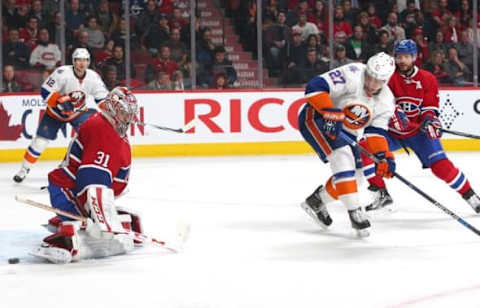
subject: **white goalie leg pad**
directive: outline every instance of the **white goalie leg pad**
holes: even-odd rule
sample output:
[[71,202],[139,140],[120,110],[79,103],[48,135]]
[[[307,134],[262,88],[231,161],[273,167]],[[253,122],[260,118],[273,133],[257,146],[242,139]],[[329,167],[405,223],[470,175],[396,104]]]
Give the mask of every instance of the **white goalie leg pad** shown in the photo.
[[127,234],[112,234],[112,238],[104,238],[106,237],[98,238],[92,237],[89,233],[82,231],[78,231],[78,241],[79,245],[77,254],[71,260],[76,261],[83,259],[100,258],[118,255],[126,254],[134,249],[134,245],[132,237]]
[[118,214],[114,204],[114,194],[113,190],[102,185],[90,185],[87,190],[87,198],[85,206],[94,222],[102,232],[123,233],[129,232],[123,228]]
[[116,209],[117,209],[117,213],[121,216],[130,216],[130,226],[131,226],[129,230],[140,233],[143,233],[143,228],[141,216],[139,213],[125,207],[117,206]]

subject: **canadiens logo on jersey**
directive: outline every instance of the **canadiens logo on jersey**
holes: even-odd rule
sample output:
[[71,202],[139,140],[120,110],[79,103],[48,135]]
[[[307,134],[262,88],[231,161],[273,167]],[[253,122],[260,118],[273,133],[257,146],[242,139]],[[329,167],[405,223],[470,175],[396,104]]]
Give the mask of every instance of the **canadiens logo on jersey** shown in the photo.
[[361,129],[366,127],[372,118],[372,114],[370,110],[367,106],[363,104],[353,103],[354,104],[349,104],[343,108],[345,116],[344,124],[348,129],[355,130]]
[[418,116],[420,113],[420,109],[422,104],[422,100],[418,98],[410,97],[399,97],[397,98],[396,99],[396,104],[400,106],[408,117],[410,118]]

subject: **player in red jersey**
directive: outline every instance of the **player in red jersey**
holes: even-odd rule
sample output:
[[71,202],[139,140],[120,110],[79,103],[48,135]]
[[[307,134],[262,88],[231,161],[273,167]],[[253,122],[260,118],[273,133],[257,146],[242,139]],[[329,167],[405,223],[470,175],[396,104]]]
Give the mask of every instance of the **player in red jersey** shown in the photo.
[[[417,45],[411,40],[402,40],[395,46],[395,56],[397,68],[389,82],[389,86],[395,97],[396,103],[396,110],[394,115],[390,120],[387,138],[390,150],[394,151],[401,148],[411,148],[422,163],[423,168],[430,168],[434,175],[445,182],[465,199],[476,212],[480,214],[480,199],[471,187],[469,182],[465,175],[448,159],[440,142],[441,134],[441,123],[438,118],[439,112],[439,98],[437,80],[432,74],[415,66],[414,63],[417,52]],[[381,208],[393,203],[383,179],[375,174],[373,162],[369,159],[363,156],[364,173],[370,184],[369,189],[375,193],[375,197],[373,203],[367,206],[367,211]]]
[[66,217],[58,216],[50,220],[49,225],[57,227],[55,233],[45,238],[41,247],[36,248],[31,254],[55,263],[66,263],[84,258],[101,257],[126,253],[133,249],[133,240],[129,233],[131,229],[141,233],[140,221],[138,216],[115,207],[114,200],[127,186],[131,162],[131,154],[130,145],[126,133],[129,126],[134,120],[138,110],[135,96],[126,87],[116,87],[108,94],[101,112],[94,114],[83,124],[70,144],[66,155],[60,166],[48,174],[50,200],[53,207],[87,218],[87,223],[73,221]]

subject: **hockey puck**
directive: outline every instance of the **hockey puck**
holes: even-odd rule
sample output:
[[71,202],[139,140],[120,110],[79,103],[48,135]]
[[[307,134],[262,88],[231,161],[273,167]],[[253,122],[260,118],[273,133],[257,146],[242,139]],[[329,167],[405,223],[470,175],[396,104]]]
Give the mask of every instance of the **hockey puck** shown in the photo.
[[20,259],[18,258],[9,258],[8,261],[9,264],[18,264],[20,261]]

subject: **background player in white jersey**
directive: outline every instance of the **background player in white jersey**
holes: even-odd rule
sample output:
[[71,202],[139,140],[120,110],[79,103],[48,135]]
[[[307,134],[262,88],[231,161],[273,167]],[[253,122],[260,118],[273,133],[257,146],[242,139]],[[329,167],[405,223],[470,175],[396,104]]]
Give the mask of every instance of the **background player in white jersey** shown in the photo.
[[342,131],[352,138],[357,139],[365,135],[369,151],[375,154],[381,160],[376,166],[376,172],[382,176],[391,177],[395,167],[393,154],[388,150],[388,145],[383,135],[388,131],[388,122],[394,111],[394,96],[386,84],[395,70],[394,58],[384,53],[379,53],[370,58],[366,65],[358,63],[349,64],[325,73],[312,79],[307,85],[305,93],[308,101],[299,115],[299,123],[300,131],[305,140],[312,146],[323,162],[329,162],[333,175],[328,180],[325,186],[321,185],[302,204],[303,209],[325,229],[333,222],[326,208],[326,203],[335,200],[340,200],[347,208],[352,226],[360,236],[367,236],[370,224],[360,206],[355,174],[355,170],[361,167],[359,152],[338,135]]
[[58,131],[64,127],[69,122],[77,132],[80,126],[95,110],[89,110],[86,105],[86,99],[87,95],[92,95],[97,104],[102,102],[107,97],[108,92],[101,78],[95,71],[88,69],[90,61],[90,53],[84,48],[77,48],[72,55],[72,66],[62,66],[58,68],[46,79],[41,88],[41,95],[47,106],[47,109],[40,122],[35,136],[25,153],[21,169],[14,177],[14,181],[19,183],[23,181],[33,165],[38,159],[47,146],[50,141],[56,139]]

